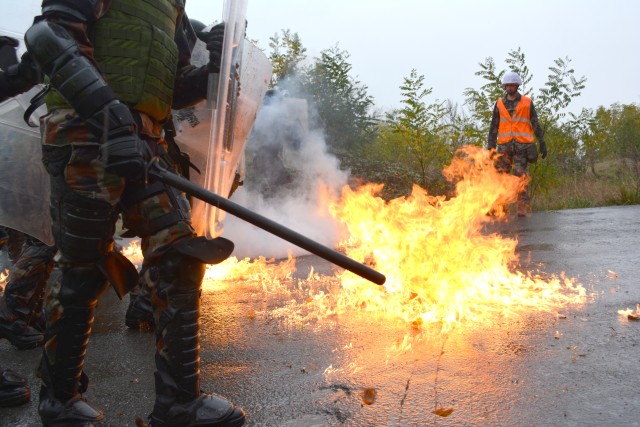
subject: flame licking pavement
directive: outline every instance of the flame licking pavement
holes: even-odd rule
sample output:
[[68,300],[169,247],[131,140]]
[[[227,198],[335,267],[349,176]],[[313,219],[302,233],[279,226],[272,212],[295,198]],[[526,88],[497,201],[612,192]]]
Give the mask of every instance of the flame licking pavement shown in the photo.
[[[254,283],[261,292],[280,293],[304,289],[304,297],[289,304],[281,314],[293,316],[296,310],[306,310],[305,320],[311,317],[318,319],[355,310],[398,320],[422,331],[433,327],[440,332],[446,332],[458,324],[488,324],[497,319],[535,311],[554,312],[568,305],[585,303],[587,296],[584,287],[575,280],[564,276],[518,271],[517,240],[486,231],[487,226],[496,221],[506,220],[505,206],[516,201],[517,194],[526,184],[525,179],[497,172],[487,150],[469,146],[457,152],[452,163],[442,172],[456,187],[455,197],[431,196],[418,186],[414,186],[411,196],[386,201],[379,197],[383,185],[368,185],[353,189],[345,186],[340,197],[327,201],[331,216],[344,225],[345,235],[340,247],[349,257],[372,266],[387,277],[385,286],[377,286],[347,271],[332,277],[320,277],[312,271],[308,278],[293,285],[292,274],[295,270],[295,257],[282,262],[260,258],[256,260],[230,258],[223,263],[208,267],[204,290],[220,290],[232,282]],[[319,282],[325,283],[324,289],[313,286]]]

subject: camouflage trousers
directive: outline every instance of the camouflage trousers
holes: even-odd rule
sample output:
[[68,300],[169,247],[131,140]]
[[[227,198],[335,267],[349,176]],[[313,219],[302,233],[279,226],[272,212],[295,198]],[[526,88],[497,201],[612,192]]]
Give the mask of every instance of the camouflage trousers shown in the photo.
[[[516,176],[527,176],[526,170],[528,163],[535,163],[538,158],[538,151],[535,143],[521,143],[513,141],[505,144],[498,144],[497,148],[498,158],[495,168],[504,173],[511,173]],[[518,194],[518,214],[522,216],[528,214],[530,210],[530,198],[527,185],[524,190]]]
[[[75,204],[87,199],[87,210],[98,200],[106,206],[111,206],[122,218],[124,227],[141,237],[141,246],[145,266],[157,264],[165,252],[177,241],[196,236],[190,222],[189,212],[177,216],[172,214],[188,205],[185,196],[160,190],[138,199],[133,195],[148,194],[144,183],[130,182],[106,172],[98,158],[98,144],[71,144],[62,146],[43,146],[43,160],[52,180],[52,216],[55,240],[59,251],[59,265],[61,272],[60,278],[49,284],[45,297],[45,309],[47,317],[47,332],[40,375],[45,368],[52,372],[61,371],[54,366],[58,363],[65,364],[64,360],[56,360],[56,353],[67,353],[58,348],[59,342],[69,343],[67,328],[70,323],[78,329],[75,333],[80,349],[87,344],[93,319],[93,309],[106,284],[97,271],[95,263],[77,259],[65,252],[65,240],[68,234],[61,228],[68,219],[62,199],[73,196]],[[69,300],[69,294],[83,293],[82,297],[73,302],[73,312]],[[82,270],[86,283],[78,284],[75,275]],[[68,318],[84,304],[87,308],[74,319]],[[167,217],[181,219],[158,226]],[[94,290],[86,290],[92,281],[96,281]],[[159,342],[158,355],[162,355],[163,342]],[[109,229],[115,231],[116,215]],[[152,152],[156,152],[155,141],[151,140]],[[161,311],[162,302],[153,309]],[[66,196],[60,196],[61,187]],[[87,272],[92,267],[95,271]],[[84,323],[83,328],[78,323]],[[77,357],[83,359],[83,354]]]
[[41,315],[43,294],[53,267],[53,258],[56,251],[55,247],[51,247],[34,238],[27,237],[21,252],[10,272],[9,281],[6,286],[0,304],[0,316],[9,321],[21,320],[32,326],[39,321]]

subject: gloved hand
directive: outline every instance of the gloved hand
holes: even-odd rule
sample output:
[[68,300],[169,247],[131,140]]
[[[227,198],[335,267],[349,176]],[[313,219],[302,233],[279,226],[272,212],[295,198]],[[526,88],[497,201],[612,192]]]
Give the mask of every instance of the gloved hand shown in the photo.
[[110,138],[100,145],[100,158],[104,165],[106,171],[128,179],[142,179],[147,162],[151,159],[151,151],[145,142],[139,139],[135,132],[131,134]]
[[102,141],[99,148],[99,157],[103,164],[106,171],[127,179],[142,179],[147,162],[152,158],[152,153],[146,142],[141,140],[137,135],[135,122],[132,115],[127,106],[117,101],[113,101],[85,122],[92,133]]
[[541,158],[544,159],[545,159],[547,155],[547,151],[546,142],[543,140],[539,142],[539,153],[541,154]]
[[18,65],[18,72],[21,78],[27,82],[33,84],[37,84],[43,82],[43,75],[40,69],[29,52],[25,52],[22,56]]
[[0,36],[0,48],[4,47],[6,45],[16,48],[20,45],[18,40],[11,37],[5,36]]
[[205,42],[210,55],[209,59],[208,68],[210,73],[218,73],[220,69],[225,28],[225,23],[216,24],[209,32],[201,31],[196,33],[197,37],[204,42]]

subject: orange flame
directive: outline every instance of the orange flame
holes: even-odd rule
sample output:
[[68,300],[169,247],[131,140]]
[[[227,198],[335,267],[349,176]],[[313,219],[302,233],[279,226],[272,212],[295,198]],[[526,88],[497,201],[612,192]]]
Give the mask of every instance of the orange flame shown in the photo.
[[458,322],[465,321],[484,323],[499,316],[507,316],[523,310],[553,311],[568,304],[585,302],[586,292],[582,286],[563,276],[543,280],[540,276],[517,271],[518,257],[515,252],[517,240],[482,231],[494,218],[486,214],[492,211],[504,218],[504,204],[514,202],[526,183],[524,179],[497,172],[487,150],[467,146],[444,171],[445,176],[456,184],[456,196],[449,199],[439,196],[431,196],[415,185],[411,196],[386,202],[379,197],[382,185],[368,185],[354,190],[344,188],[341,199],[331,205],[331,215],[345,223],[350,237],[343,243],[348,255],[357,260],[365,260],[387,276],[383,290],[349,273],[342,275],[342,292],[329,304],[324,303],[323,310],[341,313],[354,307],[396,317],[415,326],[438,323],[445,332]]
[[[301,302],[291,304],[282,311],[284,316],[296,317],[295,310],[304,308],[309,314],[298,319],[321,318],[356,310],[396,319],[423,331],[430,325],[436,325],[438,331],[445,332],[462,322],[481,324],[532,310],[554,312],[568,305],[585,303],[587,295],[583,286],[562,273],[558,276],[518,271],[517,240],[486,231],[493,221],[506,219],[504,205],[515,202],[527,179],[497,172],[488,151],[471,146],[460,151],[443,173],[456,187],[456,197],[432,196],[418,186],[414,186],[411,196],[386,202],[379,195],[383,185],[367,185],[353,190],[345,186],[339,199],[328,200],[329,210],[335,220],[343,223],[346,235],[339,247],[351,258],[371,265],[388,278],[383,288],[347,272],[343,272],[332,278],[316,276],[312,271],[307,279],[298,282],[297,288],[305,294]],[[278,263],[263,258],[238,260],[233,257],[220,264],[208,267],[203,288],[211,290],[226,286],[233,281],[257,284],[264,293],[291,292],[295,259],[290,256],[288,260]],[[325,290],[316,291],[313,286],[321,280]],[[407,348],[411,346],[406,337],[401,347]],[[327,285],[339,287],[326,292]]]
[[640,304],[637,304],[636,308],[635,310],[627,308],[628,309],[622,310],[618,310],[618,314],[622,316],[623,316],[629,320],[633,320],[635,321],[640,320]]
[[4,292],[4,290],[7,284],[10,273],[9,269],[5,268],[4,270],[0,272],[0,292]]

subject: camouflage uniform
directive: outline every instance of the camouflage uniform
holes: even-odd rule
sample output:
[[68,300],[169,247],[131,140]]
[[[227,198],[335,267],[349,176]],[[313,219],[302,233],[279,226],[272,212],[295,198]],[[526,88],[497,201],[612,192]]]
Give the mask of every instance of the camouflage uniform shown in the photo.
[[0,337],[7,338],[17,349],[26,349],[33,348],[42,344],[44,339],[44,320],[42,310],[42,300],[45,288],[53,267],[53,257],[57,249],[46,245],[37,239],[24,235],[25,241],[20,254],[12,269],[0,303]]
[[[15,49],[18,45],[17,40],[7,37],[2,36],[0,39],[0,101],[4,101],[7,97],[12,96],[27,90],[36,83],[24,80],[16,71],[18,66]],[[30,399],[30,390],[25,379],[9,368],[4,368],[0,367],[0,407],[6,407],[19,405],[27,403]],[[21,247],[21,240],[22,234],[6,227],[0,226],[0,249],[9,243],[9,256],[14,260]],[[6,73],[9,67],[13,67],[12,73]],[[4,290],[6,295],[7,289]]]
[[[505,144],[497,144],[497,138],[500,121],[500,113],[497,104],[494,107],[488,137],[488,149],[495,149],[499,155],[495,166],[501,171],[505,173],[512,173],[516,176],[525,176],[528,163],[535,163],[538,159],[538,151],[536,145],[531,143],[521,143],[514,140]],[[532,102],[530,108],[530,122],[535,135],[539,141],[544,141],[543,131],[540,126],[537,114]],[[520,216],[525,216],[530,208],[530,199],[527,187],[525,190],[518,195],[518,212]],[[514,100],[509,100],[505,95],[502,100],[508,112],[512,117],[522,95],[518,92]]]
[[55,88],[46,97],[49,114],[42,119],[43,162],[51,180],[51,212],[54,238],[58,252],[54,258],[61,273],[59,280],[51,281],[45,294],[46,338],[39,371],[42,382],[39,411],[43,424],[91,425],[104,419],[103,413],[81,397],[88,384],[83,365],[97,301],[110,282],[121,296],[139,280],[136,268],[114,249],[113,233],[120,214],[128,236],[139,236],[152,299],[156,328],[156,401],[149,419],[152,426],[195,425],[242,426],[245,413],[220,396],[204,394],[200,391],[199,344],[200,291],[206,265],[220,262],[230,255],[234,244],[224,239],[209,240],[197,237],[191,224],[190,206],[184,194],[160,182],[145,182],[141,178],[145,160],[155,156],[163,167],[177,170],[162,134],[162,123],[168,119],[171,108],[184,108],[204,99],[210,68],[188,65],[194,34],[184,12],[184,0],[76,0],[72,9],[65,0],[44,0],[42,13],[24,36],[27,47]]

